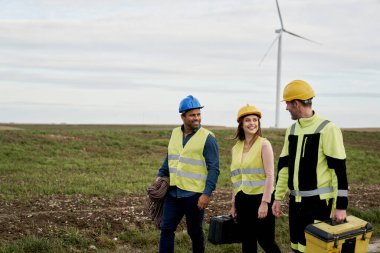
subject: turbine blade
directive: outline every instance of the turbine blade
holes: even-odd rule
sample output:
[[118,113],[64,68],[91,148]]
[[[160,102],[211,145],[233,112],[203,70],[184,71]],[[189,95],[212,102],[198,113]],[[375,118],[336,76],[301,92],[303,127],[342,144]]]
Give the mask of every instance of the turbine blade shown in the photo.
[[281,28],[284,29],[282,18],[279,6],[278,1],[279,0],[276,0],[276,3],[278,12],[281,25]]
[[266,52],[262,58],[259,63],[259,67],[263,61],[266,57],[271,49],[275,43],[279,38],[281,35],[281,33],[279,33],[279,36],[278,34],[270,45]]
[[284,29],[283,31],[289,34],[294,36],[308,41],[316,44],[322,45],[322,44],[316,41],[314,41],[310,39],[304,37],[291,32]]

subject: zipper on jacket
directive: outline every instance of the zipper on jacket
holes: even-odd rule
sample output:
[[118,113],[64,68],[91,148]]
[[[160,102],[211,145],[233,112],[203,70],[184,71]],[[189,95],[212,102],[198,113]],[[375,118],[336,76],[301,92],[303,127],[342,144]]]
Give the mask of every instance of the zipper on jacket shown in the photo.
[[308,136],[304,137],[302,148],[302,158],[304,158],[306,146],[307,140],[308,137],[306,137]]

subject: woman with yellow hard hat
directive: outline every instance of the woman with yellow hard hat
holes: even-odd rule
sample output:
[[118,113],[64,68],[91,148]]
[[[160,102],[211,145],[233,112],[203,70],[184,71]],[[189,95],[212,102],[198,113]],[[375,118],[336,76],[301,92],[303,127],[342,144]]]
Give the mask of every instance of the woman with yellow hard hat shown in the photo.
[[275,241],[275,218],[271,212],[271,208],[274,179],[274,172],[273,151],[270,142],[266,139],[262,137],[260,123],[262,113],[254,106],[247,104],[238,111],[237,119],[238,125],[236,133],[234,137],[237,141],[232,150],[231,175],[231,180],[233,185],[232,204],[230,214],[236,218],[242,233],[242,249],[243,253],[248,253],[257,252],[257,241],[265,252],[278,253],[280,250]]

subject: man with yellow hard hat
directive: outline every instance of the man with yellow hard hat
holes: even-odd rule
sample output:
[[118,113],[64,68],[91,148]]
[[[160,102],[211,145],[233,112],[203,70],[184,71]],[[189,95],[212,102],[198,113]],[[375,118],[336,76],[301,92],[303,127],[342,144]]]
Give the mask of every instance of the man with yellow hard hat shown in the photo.
[[346,217],[346,211],[348,204],[348,185],[346,171],[346,155],[341,131],[336,125],[316,114],[312,108],[312,100],[315,95],[314,90],[307,82],[300,80],[294,80],[284,88],[283,99],[286,103],[286,108],[290,113],[292,119],[297,121],[287,129],[283,148],[278,163],[278,170],[275,195],[275,200],[272,207],[273,214],[278,217],[281,213],[281,202],[290,189],[289,213],[289,223],[291,247],[294,252],[306,252],[306,242],[304,231],[307,225],[313,223],[317,220],[323,221],[332,218],[338,222],[344,221]]

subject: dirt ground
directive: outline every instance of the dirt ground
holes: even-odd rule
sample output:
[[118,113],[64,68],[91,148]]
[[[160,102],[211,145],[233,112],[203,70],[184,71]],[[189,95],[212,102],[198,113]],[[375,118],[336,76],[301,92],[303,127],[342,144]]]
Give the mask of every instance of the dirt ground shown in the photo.
[[[105,232],[111,236],[117,236],[125,227],[130,225],[142,227],[150,221],[146,214],[145,205],[146,197],[141,195],[130,195],[112,199],[108,199],[96,196],[91,196],[74,195],[70,196],[53,196],[34,199],[27,203],[16,201],[8,202],[0,200],[0,237],[3,242],[17,239],[27,235],[34,235],[47,238],[59,235],[64,228],[73,227],[88,233],[96,233],[100,231]],[[350,205],[361,209],[372,208],[380,208],[380,185],[373,185],[369,186],[361,185],[351,185],[349,191],[349,197]],[[219,189],[214,192],[211,203],[207,209],[205,221],[208,223],[210,216],[227,214],[230,207],[230,189]],[[286,213],[286,204],[284,210]]]

